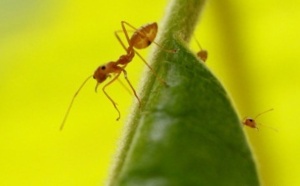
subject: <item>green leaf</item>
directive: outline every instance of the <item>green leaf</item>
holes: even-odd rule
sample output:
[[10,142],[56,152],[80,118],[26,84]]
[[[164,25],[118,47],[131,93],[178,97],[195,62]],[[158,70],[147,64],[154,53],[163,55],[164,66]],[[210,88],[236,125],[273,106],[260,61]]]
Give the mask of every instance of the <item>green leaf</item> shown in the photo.
[[204,185],[259,185],[255,164],[245,137],[238,117],[226,92],[220,83],[202,62],[184,45],[190,38],[200,10],[203,5],[203,1],[191,0],[178,0],[173,2],[163,28],[164,32],[158,41],[167,49],[176,49],[177,53],[168,53],[157,47],[152,56],[152,65],[159,76],[167,82],[168,86],[162,85],[154,75],[150,73],[145,77],[141,96],[143,105],[142,109],[135,108],[131,121],[127,124],[126,133],[108,185],[149,186]]

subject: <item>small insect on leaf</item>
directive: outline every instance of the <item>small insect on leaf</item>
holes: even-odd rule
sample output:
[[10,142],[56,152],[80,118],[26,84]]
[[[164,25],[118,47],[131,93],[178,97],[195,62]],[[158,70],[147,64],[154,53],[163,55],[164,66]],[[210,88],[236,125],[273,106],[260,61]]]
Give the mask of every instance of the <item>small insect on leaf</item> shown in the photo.
[[207,58],[208,58],[208,54],[207,50],[202,49],[202,48],[200,44],[196,38],[195,36],[194,38],[195,40],[200,49],[200,51],[195,54],[199,57],[197,58],[199,58],[204,62],[206,62]]
[[[140,49],[147,48],[151,43],[155,44],[164,50],[164,51],[173,53],[177,50],[167,50],[163,48],[157,43],[154,40],[156,36],[158,29],[157,23],[155,22],[136,28],[127,22],[123,21],[121,23],[122,30],[120,31],[115,31],[115,35],[117,39],[122,47],[127,53],[122,55],[115,61],[111,61],[105,64],[100,66],[95,70],[94,74],[89,76],[81,85],[74,95],[70,103],[65,115],[62,123],[59,130],[63,130],[64,126],[74,102],[75,99],[80,91],[89,79],[92,77],[97,81],[95,88],[96,93],[99,85],[112,76],[112,79],[105,84],[102,88],[102,90],[105,95],[113,105],[118,114],[116,120],[119,120],[121,118],[121,114],[118,108],[116,103],[110,96],[106,91],[106,88],[117,80],[122,72],[124,75],[124,77],[138,102],[141,109],[141,102],[133,86],[129,80],[125,69],[132,60],[136,54],[140,57],[145,64],[162,84],[166,85],[165,81],[156,75],[156,72],[152,68],[146,61],[135,49]],[[128,46],[126,46],[119,35],[120,32],[122,32],[125,36]],[[133,29],[134,31],[131,37],[129,37],[129,32],[126,27]]]
[[[244,123],[242,124],[251,128],[254,128],[258,130],[258,123],[256,123],[256,119],[263,114],[267,113],[268,112],[272,111],[275,109],[271,109],[267,110],[259,114],[254,118],[250,117],[245,117],[242,123]],[[267,127],[275,131],[277,131],[277,129],[264,125],[260,124],[259,125]]]

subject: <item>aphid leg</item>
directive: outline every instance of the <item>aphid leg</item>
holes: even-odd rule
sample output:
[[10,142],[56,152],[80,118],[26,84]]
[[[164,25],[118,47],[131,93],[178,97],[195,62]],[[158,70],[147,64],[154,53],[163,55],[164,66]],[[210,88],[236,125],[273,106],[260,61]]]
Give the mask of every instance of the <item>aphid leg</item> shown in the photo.
[[95,92],[97,93],[98,88],[99,84],[98,81],[95,87]]
[[276,132],[277,132],[279,131],[275,128],[271,127],[270,126],[259,123],[259,125],[266,127]]
[[64,127],[65,123],[67,119],[71,109],[74,101],[78,94],[86,83],[92,76],[90,76],[85,80],[84,81],[75,93],[72,99],[65,115],[60,127],[60,131],[62,131]]
[[261,115],[271,111],[275,109],[272,109],[274,108],[267,110],[257,115],[255,118],[256,119]]

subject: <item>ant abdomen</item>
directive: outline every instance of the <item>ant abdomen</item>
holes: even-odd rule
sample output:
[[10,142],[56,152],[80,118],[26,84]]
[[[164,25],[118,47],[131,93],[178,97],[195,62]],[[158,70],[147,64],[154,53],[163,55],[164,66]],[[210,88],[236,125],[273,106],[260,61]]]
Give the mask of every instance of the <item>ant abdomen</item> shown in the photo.
[[157,23],[154,22],[154,23],[147,24],[141,27],[134,33],[130,39],[130,43],[132,43],[132,46],[137,49],[142,49],[148,47],[154,40],[156,36],[158,30],[158,26]]

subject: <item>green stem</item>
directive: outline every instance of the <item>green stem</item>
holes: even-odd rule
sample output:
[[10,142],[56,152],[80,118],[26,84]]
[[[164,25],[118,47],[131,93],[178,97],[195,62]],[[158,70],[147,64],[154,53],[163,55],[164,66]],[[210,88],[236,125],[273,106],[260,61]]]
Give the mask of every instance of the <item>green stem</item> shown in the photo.
[[163,86],[151,72],[144,76],[144,83],[141,93],[143,108],[134,110],[133,114],[125,129],[125,134],[109,180],[109,185],[186,185],[259,185],[258,178],[254,162],[249,148],[242,130],[240,122],[226,92],[219,82],[199,59],[185,47],[185,43],[190,40],[201,10],[204,4],[204,0],[174,0],[169,7],[157,41],[167,49],[177,49],[176,53],[168,53],[157,47],[151,56],[151,64],[159,76],[167,82],[168,86]]

